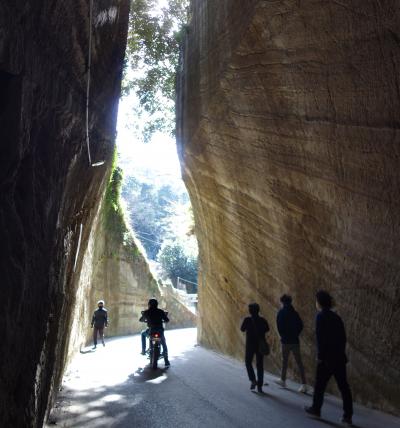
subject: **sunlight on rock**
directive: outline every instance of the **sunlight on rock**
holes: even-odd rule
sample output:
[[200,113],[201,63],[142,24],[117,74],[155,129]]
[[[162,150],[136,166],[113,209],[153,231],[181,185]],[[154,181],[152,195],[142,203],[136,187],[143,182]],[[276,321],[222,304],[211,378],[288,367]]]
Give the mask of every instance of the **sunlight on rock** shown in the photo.
[[117,17],[118,11],[117,7],[113,6],[115,7],[110,7],[109,9],[101,11],[97,16],[94,24],[96,27],[104,25],[113,23],[116,19]]

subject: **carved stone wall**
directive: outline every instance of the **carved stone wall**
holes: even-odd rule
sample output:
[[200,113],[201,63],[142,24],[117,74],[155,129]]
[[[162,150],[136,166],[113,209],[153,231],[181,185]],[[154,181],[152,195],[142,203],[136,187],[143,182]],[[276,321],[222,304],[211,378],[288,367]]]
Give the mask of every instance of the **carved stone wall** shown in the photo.
[[105,159],[105,165],[95,168],[89,167],[85,138],[86,77],[89,35],[89,0],[5,0],[0,3],[0,258],[2,309],[2,339],[0,343],[0,425],[4,427],[41,427],[49,400],[62,372],[69,335],[68,331],[82,259],[78,257],[75,272],[74,267],[80,228],[82,223],[81,255],[85,250],[92,222],[107,179],[114,143],[116,118],[129,13],[129,0],[94,0],[89,130],[93,162]]
[[[331,291],[347,327],[350,379],[357,399],[399,414],[400,396],[397,391],[400,380],[400,261],[400,220],[399,201],[400,179],[400,94],[399,89],[400,55],[400,10],[396,1],[327,1],[195,0],[192,4],[192,21],[187,29],[177,101],[179,151],[184,178],[192,200],[200,249],[200,339],[203,344],[242,358],[243,339],[238,327],[250,301],[259,301],[264,315],[273,327],[281,293],[290,293],[305,323],[302,343],[309,378],[313,378],[315,351],[314,337],[315,291],[321,288]],[[277,333],[273,330],[271,367],[279,365],[280,351]]]

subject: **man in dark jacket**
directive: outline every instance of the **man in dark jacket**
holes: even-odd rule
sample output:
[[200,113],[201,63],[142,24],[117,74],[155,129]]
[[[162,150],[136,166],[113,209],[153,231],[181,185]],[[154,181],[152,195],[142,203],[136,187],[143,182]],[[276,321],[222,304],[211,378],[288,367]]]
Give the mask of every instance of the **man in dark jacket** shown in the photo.
[[164,329],[163,322],[170,322],[166,312],[158,308],[158,302],[155,298],[151,298],[148,303],[148,310],[142,312],[142,316],[140,317],[139,321],[146,322],[149,329],[149,334],[152,330],[156,330],[160,333],[161,339],[161,344],[163,348],[164,363],[166,367],[170,366],[170,363],[168,359],[168,350],[164,333]]
[[108,316],[107,311],[104,307],[104,301],[99,299],[98,304],[98,309],[94,311],[91,323],[91,327],[93,328],[93,340],[94,344],[93,348],[95,349],[97,346],[97,335],[99,334],[100,338],[102,342],[103,346],[105,346],[104,337],[104,328],[108,326]]
[[[257,385],[258,392],[262,393],[264,371],[263,366],[263,359],[264,355],[259,351],[259,341],[265,338],[265,334],[269,331],[269,326],[267,321],[263,318],[259,316],[260,307],[256,302],[248,305],[250,316],[244,319],[241,327],[241,331],[246,333],[245,362],[246,367],[249,379],[251,383],[250,389],[254,390]],[[252,363],[255,354],[256,355],[257,381],[256,379]]]
[[299,315],[292,305],[292,300],[291,296],[284,294],[280,300],[282,306],[277,315],[277,327],[281,338],[282,350],[282,362],[281,379],[275,382],[286,388],[286,375],[289,356],[292,351],[301,376],[302,384],[300,387],[299,392],[306,393],[307,389],[304,368],[301,357],[299,336],[303,329],[303,323]]
[[347,359],[345,352],[346,344],[346,335],[344,325],[342,319],[334,312],[331,309],[333,305],[332,297],[325,291],[321,290],[316,293],[316,306],[319,311],[316,318],[317,358],[318,361],[316,375],[313,403],[311,407],[306,407],[304,411],[313,416],[319,417],[323,401],[325,390],[330,378],[334,376],[337,384],[342,396],[344,414],[343,412],[342,423],[352,426],[353,404],[351,391],[347,381],[346,367]]

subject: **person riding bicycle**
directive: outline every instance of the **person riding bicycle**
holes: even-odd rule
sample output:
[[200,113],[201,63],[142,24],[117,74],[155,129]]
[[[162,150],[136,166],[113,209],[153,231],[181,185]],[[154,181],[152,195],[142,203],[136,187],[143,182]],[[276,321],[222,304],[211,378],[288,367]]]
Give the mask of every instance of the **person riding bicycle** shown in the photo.
[[161,344],[163,348],[163,353],[165,365],[167,367],[171,365],[168,359],[168,349],[166,343],[164,332],[163,322],[168,323],[169,319],[166,312],[158,308],[158,303],[157,299],[151,298],[148,302],[148,310],[143,311],[139,321],[146,322],[150,331],[156,330],[160,333],[161,339]]

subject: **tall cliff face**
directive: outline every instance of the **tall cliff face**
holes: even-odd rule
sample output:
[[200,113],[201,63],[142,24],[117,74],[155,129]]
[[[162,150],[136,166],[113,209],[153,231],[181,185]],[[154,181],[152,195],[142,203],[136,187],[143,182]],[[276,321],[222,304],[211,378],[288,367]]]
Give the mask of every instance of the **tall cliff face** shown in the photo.
[[0,259],[3,330],[0,345],[0,425],[18,427],[41,426],[51,390],[57,383],[62,369],[68,336],[68,330],[81,264],[80,256],[74,269],[81,223],[83,227],[80,249],[85,250],[92,222],[106,181],[109,162],[112,156],[117,109],[129,11],[129,0],[103,0],[94,2],[89,128],[93,161],[106,160],[105,166],[95,168],[89,167],[85,139],[86,76],[89,35],[89,1],[85,0],[7,0],[0,3]]
[[[249,301],[258,301],[270,324],[274,327],[279,295],[289,292],[305,322],[303,349],[309,375],[313,372],[315,350],[313,328],[315,290],[326,288],[336,297],[337,309],[347,326],[351,382],[357,399],[399,413],[400,397],[396,391],[400,380],[400,289],[399,285],[400,235],[399,195],[400,185],[399,83],[400,61],[400,11],[396,1],[379,2],[368,0],[332,2],[298,1],[275,2],[256,0],[193,0],[193,18],[189,27],[183,53],[183,69],[179,76],[177,129],[183,174],[193,203],[200,251],[200,340],[204,344],[240,357],[243,351],[243,339],[238,329]],[[273,332],[273,363],[279,363],[279,342]]]

